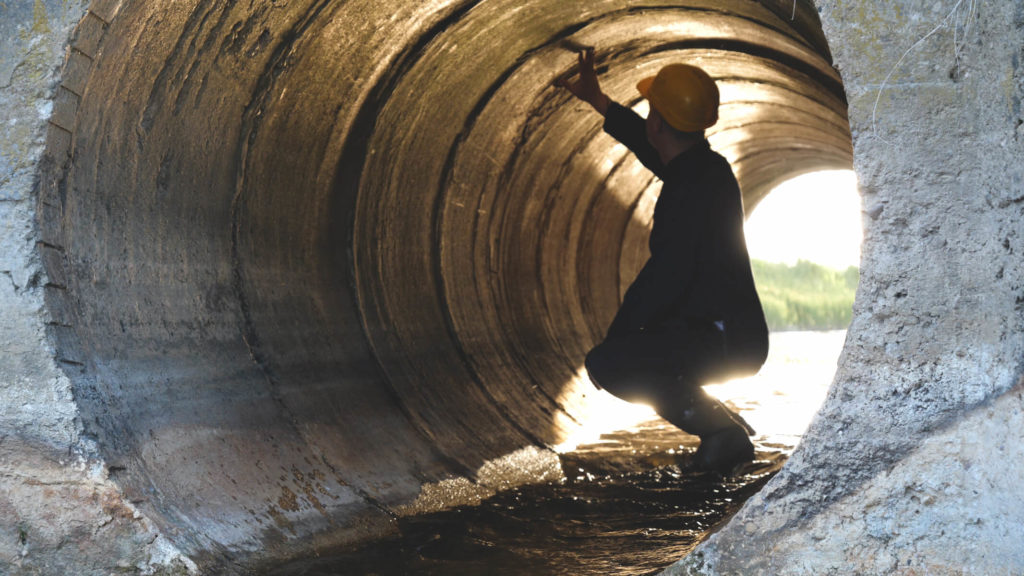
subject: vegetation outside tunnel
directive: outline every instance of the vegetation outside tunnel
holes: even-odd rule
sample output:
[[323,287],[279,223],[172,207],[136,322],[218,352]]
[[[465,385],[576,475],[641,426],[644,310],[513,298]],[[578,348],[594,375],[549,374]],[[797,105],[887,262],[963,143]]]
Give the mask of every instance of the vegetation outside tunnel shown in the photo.
[[835,270],[806,260],[798,260],[795,265],[769,262],[754,259],[752,263],[753,273],[769,327],[772,331],[797,330],[842,330],[847,328],[852,318],[852,306],[859,278],[859,268],[851,266],[844,271]]

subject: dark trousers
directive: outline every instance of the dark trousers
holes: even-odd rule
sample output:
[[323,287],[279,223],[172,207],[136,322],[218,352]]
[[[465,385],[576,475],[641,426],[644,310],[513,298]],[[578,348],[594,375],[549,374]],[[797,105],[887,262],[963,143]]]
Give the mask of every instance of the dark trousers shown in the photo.
[[712,324],[708,323],[615,335],[611,335],[587,354],[586,367],[592,381],[612,394],[622,399],[651,405],[661,417],[685,431],[702,437],[734,424],[730,418],[721,416],[720,403],[705,392],[701,386],[714,380],[726,365],[724,333]]

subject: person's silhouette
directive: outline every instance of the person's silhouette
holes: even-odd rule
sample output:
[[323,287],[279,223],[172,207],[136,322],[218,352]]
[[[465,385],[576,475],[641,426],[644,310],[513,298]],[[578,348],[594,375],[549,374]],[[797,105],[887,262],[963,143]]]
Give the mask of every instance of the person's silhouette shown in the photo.
[[610,100],[601,88],[594,68],[594,49],[579,52],[579,75],[575,81],[563,78],[556,83],[603,114],[605,131],[628,147],[644,165],[664,182],[656,206],[649,241],[650,257],[627,291],[604,341],[588,353],[585,364],[592,381],[620,398],[648,403],[666,420],[702,440],[695,459],[700,468],[724,473],[753,458],[750,427],[741,418],[702,390],[705,383],[756,373],[767,358],[769,332],[754,284],[743,229],[744,215],[740,190],[728,161],[711,149],[703,132],[718,120],[719,92],[714,80],[700,68],[684,64],[670,64],[637,85],[640,94],[651,103],[647,119]]

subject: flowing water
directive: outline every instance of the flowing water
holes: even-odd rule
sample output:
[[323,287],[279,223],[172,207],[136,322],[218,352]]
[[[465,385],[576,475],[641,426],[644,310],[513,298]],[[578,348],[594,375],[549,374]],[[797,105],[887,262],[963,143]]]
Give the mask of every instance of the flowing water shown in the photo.
[[755,439],[757,459],[728,478],[686,470],[698,441],[647,412],[639,412],[639,420],[627,428],[603,433],[599,438],[560,455],[564,478],[552,484],[525,486],[498,494],[478,505],[400,519],[398,537],[288,567],[287,574],[311,576],[356,575],[533,575],[654,575],[689,552],[716,526],[729,517],[782,466],[823,399],[832,378],[846,332],[792,332],[773,334],[769,359],[758,376],[707,387],[708,391],[739,411],[759,432]]

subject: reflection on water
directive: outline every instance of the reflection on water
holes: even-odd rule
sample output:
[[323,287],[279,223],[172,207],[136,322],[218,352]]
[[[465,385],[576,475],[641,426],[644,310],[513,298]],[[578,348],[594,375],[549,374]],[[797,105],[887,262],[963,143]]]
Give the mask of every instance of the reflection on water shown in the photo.
[[724,481],[719,475],[684,471],[696,444],[695,440],[660,420],[650,420],[630,430],[605,435],[600,441],[561,456],[565,477],[558,483],[523,487],[498,494],[479,505],[398,520],[400,536],[358,550],[336,554],[276,574],[319,576],[350,574],[467,576],[574,575],[652,575],[686,554],[700,541],[706,532],[730,514],[762,486],[783,462],[786,448],[758,445],[758,460],[736,477]]
[[709,391],[739,410],[760,434],[754,439],[758,459],[729,478],[686,470],[697,441],[658,418],[648,417],[625,430],[604,433],[597,440],[560,455],[565,478],[556,483],[523,487],[498,494],[476,506],[399,519],[399,536],[356,550],[345,551],[290,566],[274,574],[317,576],[352,574],[367,575],[624,575],[655,574],[692,550],[712,528],[733,513],[781,467],[827,392],[846,333],[773,333],[771,355],[760,376],[708,387]]

